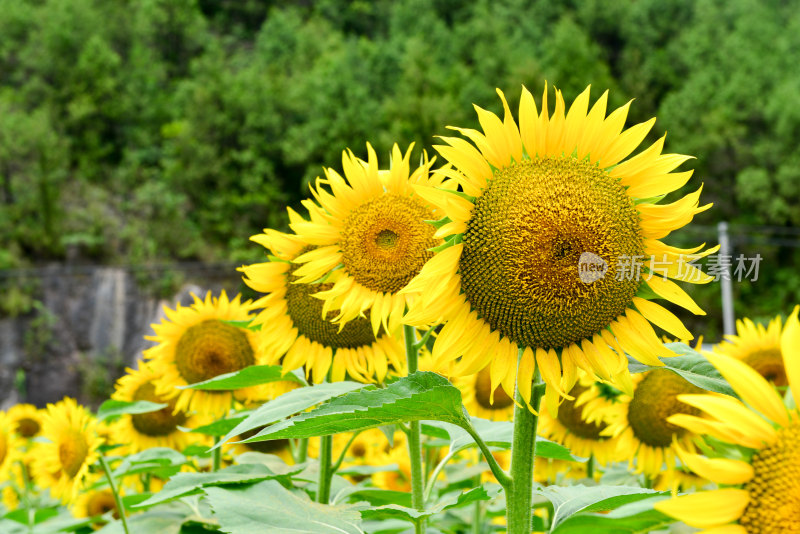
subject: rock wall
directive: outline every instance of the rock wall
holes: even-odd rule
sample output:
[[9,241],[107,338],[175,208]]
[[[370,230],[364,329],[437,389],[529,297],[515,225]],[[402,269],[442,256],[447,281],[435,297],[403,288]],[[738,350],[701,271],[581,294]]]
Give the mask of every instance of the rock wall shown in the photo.
[[144,350],[153,344],[143,338],[153,333],[150,324],[159,322],[163,316],[163,306],[189,305],[192,292],[202,297],[210,289],[216,296],[222,288],[233,294],[241,290],[241,276],[231,267],[211,267],[182,274],[182,279],[188,280],[171,299],[159,299],[137,282],[137,277],[129,270],[111,267],[88,267],[74,268],[63,265],[52,265],[36,270],[36,309],[29,314],[13,318],[0,318],[0,410],[19,402],[29,402],[40,407],[69,395],[94,406],[107,397],[114,382],[127,366],[133,366]]

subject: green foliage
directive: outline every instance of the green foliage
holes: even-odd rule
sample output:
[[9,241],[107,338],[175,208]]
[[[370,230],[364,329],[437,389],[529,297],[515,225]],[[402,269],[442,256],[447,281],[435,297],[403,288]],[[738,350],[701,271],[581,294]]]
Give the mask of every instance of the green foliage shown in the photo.
[[148,401],[123,401],[110,399],[103,402],[98,409],[97,414],[98,420],[113,419],[125,414],[136,414],[147,413],[159,410],[167,406],[167,404],[161,403],[156,403]]
[[181,387],[181,389],[192,389],[210,391],[217,391],[232,390],[280,381],[290,381],[297,384],[306,385],[305,380],[293,373],[289,373],[283,374],[282,367],[273,365],[252,365],[235,372],[219,375],[211,379],[193,384]]
[[249,534],[253,532],[266,531],[282,534],[337,532],[344,534],[359,534],[363,532],[360,527],[360,515],[353,505],[330,506],[313,502],[303,493],[289,491],[276,481],[268,480],[251,486],[240,488],[231,488],[209,487],[204,490],[220,524],[222,531],[232,534]]
[[375,389],[369,386],[334,399],[314,410],[268,427],[245,442],[290,438],[302,438],[362,430],[390,424],[429,419],[452,423],[462,427],[470,427],[462,405],[460,391],[442,376],[431,372],[418,372],[400,379],[383,389]]
[[692,384],[702,389],[736,397],[736,394],[728,383],[711,363],[700,353],[683,343],[669,343],[665,345],[680,356],[659,358],[664,363],[664,367],[651,366],[632,360],[629,364],[630,373],[635,373],[658,369],[667,369],[674,372]]

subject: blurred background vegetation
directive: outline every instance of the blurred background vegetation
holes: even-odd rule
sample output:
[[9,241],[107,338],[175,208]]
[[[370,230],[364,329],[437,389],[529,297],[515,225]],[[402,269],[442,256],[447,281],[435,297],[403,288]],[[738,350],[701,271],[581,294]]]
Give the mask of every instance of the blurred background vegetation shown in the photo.
[[[367,140],[375,145],[384,162],[392,142],[429,149],[447,125],[478,127],[472,103],[500,112],[495,86],[504,90],[515,107],[523,83],[539,96],[545,79],[563,90],[569,102],[589,83],[596,98],[607,88],[614,107],[635,97],[628,124],[658,117],[650,142],[668,131],[667,150],[695,155],[695,178],[682,194],[705,183],[703,199],[716,205],[673,243],[716,242],[715,224],[723,219],[732,223],[733,252],[763,256],[759,281],[734,285],[738,315],[765,317],[787,311],[799,300],[800,183],[800,3],[796,0],[590,0],[586,1],[324,0],[273,1],[229,0],[0,0],[0,269],[19,269],[67,259],[94,264],[139,265],[155,262],[257,262],[263,252],[247,239],[265,227],[285,228],[285,206],[298,204],[323,165],[339,167],[345,146],[363,156]],[[711,318],[692,325],[710,335],[719,331],[719,287],[715,284],[694,291]],[[6,287],[6,298],[19,298],[20,287]]]

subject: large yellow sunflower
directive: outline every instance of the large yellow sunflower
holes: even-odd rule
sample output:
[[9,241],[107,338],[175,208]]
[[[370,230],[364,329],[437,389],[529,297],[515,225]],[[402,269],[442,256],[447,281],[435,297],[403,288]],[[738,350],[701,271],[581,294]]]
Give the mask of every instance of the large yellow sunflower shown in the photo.
[[[330,371],[332,380],[341,381],[347,376],[362,382],[384,381],[391,365],[398,372],[402,372],[404,352],[400,342],[382,328],[375,334],[368,319],[360,317],[339,326],[327,319],[333,312],[323,312],[323,302],[311,295],[320,290],[325,290],[330,283],[310,285],[298,282],[296,272],[299,266],[291,262],[308,247],[295,236],[269,229],[251,238],[266,248],[272,257],[271,261],[241,267],[245,281],[252,289],[267,294],[256,302],[256,307],[263,308],[253,322],[259,325],[266,363],[282,365],[285,373],[303,366],[314,383],[321,383]],[[289,209],[290,220],[294,226],[304,219]],[[335,279],[340,274],[334,273],[331,279]]]
[[178,427],[197,427],[199,415],[189,415],[184,411],[175,409],[176,398],[157,393],[154,383],[159,376],[150,366],[142,362],[138,370],[126,369],[127,373],[118,380],[111,398],[117,400],[130,402],[143,400],[158,403],[167,403],[168,406],[158,411],[139,414],[124,414],[111,426],[111,443],[123,445],[119,454],[133,454],[154,447],[168,447],[181,451],[193,441],[197,441],[202,436],[181,431]]
[[700,189],[671,204],[656,204],[663,196],[685,185],[692,172],[671,173],[690,156],[661,154],[664,138],[627,160],[651,129],[654,119],[622,131],[629,105],[619,108],[606,117],[607,92],[589,109],[589,88],[580,94],[567,112],[561,92],[556,90],[555,112],[549,115],[546,86],[540,113],[529,91],[523,88],[517,126],[502,92],[498,91],[505,110],[504,120],[476,106],[483,132],[456,128],[473,143],[447,136],[437,150],[455,167],[439,171],[459,183],[462,193],[418,184],[414,191],[440,209],[446,217],[434,237],[443,237],[450,246],[439,250],[402,292],[418,295],[404,321],[415,326],[446,320],[432,352],[438,367],[449,375],[467,375],[491,365],[492,388],[501,383],[510,396],[516,376],[522,398],[529,403],[531,379],[537,364],[548,387],[547,406],[554,413],[558,400],[552,393],[564,395],[574,385],[576,365],[608,382],[628,373],[625,352],[647,364],[661,365],[657,357],[674,355],[661,343],[650,322],[683,340],[693,338],[676,316],[650,299],[662,298],[702,315],[703,311],[670,278],[691,282],[706,282],[712,279],[684,260],[684,254],[696,254],[702,247],[684,250],[666,245],[659,240],[691,221],[694,215],[710,207],[698,205]]
[[257,332],[235,326],[226,321],[249,321],[252,317],[253,303],[249,300],[242,302],[239,294],[230,301],[224,290],[219,297],[212,297],[210,290],[203,301],[193,294],[194,302],[188,307],[178,306],[173,310],[165,306],[164,310],[167,317],[159,324],[152,325],[156,335],[146,338],[159,344],[144,351],[144,357],[149,360],[152,370],[158,377],[154,382],[157,395],[167,398],[176,397],[174,408],[176,412],[194,412],[214,418],[227,414],[234,398],[231,391],[207,391],[188,389],[178,389],[178,387],[204,381],[226,373],[238,371],[248,366],[265,363],[258,349]]
[[555,418],[546,411],[542,412],[537,431],[542,436],[564,445],[575,455],[587,458],[594,457],[600,465],[618,461],[628,457],[631,451],[622,450],[619,446],[619,439],[604,434],[609,425],[604,418],[617,402],[618,391],[611,392],[594,381],[591,376],[583,371],[578,381],[569,392],[570,399],[565,400],[559,405]]
[[713,348],[715,352],[722,353],[736,358],[743,361],[752,367],[765,378],[778,386],[787,386],[788,383],[781,353],[780,342],[782,330],[781,317],[777,316],[766,327],[761,324],[756,324],[748,318],[736,322],[736,335],[726,335],[724,341]]
[[675,469],[676,447],[680,446],[693,451],[694,447],[692,441],[694,434],[669,422],[669,418],[675,414],[699,415],[697,409],[678,400],[679,395],[685,394],[702,393],[700,389],[670,370],[660,369],[633,375],[634,391],[632,396],[624,394],[619,397],[617,402],[600,411],[604,414],[608,426],[602,433],[617,439],[619,450],[630,462],[635,471],[653,477],[658,476],[665,464],[667,469]]
[[294,261],[304,265],[294,272],[301,283],[313,283],[335,269],[340,273],[334,283],[315,295],[325,301],[323,314],[330,310],[340,310],[334,320],[345,323],[358,318],[368,311],[373,332],[377,334],[380,325],[389,332],[395,332],[409,302],[409,296],[399,293],[434,253],[430,250],[442,241],[434,236],[435,228],[426,222],[442,217],[436,207],[414,192],[413,185],[443,187],[443,176],[429,176],[430,162],[426,161],[412,172],[410,162],[411,146],[404,155],[397,145],[393,146],[390,170],[381,172],[374,149],[367,143],[368,159],[365,163],[349,151],[343,153],[344,178],[333,169],[325,168],[325,179],[319,179],[311,190],[319,205],[308,200],[304,203],[311,217],[310,221],[294,221],[290,226],[303,242],[316,247],[298,256]]
[[77,404],[74,399],[66,398],[55,404],[49,404],[43,420],[42,435],[47,441],[36,444],[32,467],[33,475],[38,486],[42,488],[49,488],[51,494],[65,503],[74,501],[79,491],[84,487],[90,468],[99,458],[98,447],[102,444],[102,440],[97,434],[97,422],[87,409]]
[[[755,370],[743,362],[726,355],[713,353],[706,355],[741,398],[709,395],[682,395],[680,400],[704,412],[707,418],[685,415],[672,416],[670,421],[691,431],[708,435],[724,444],[714,449],[719,456],[707,457],[680,451],[684,464],[700,476],[719,484],[719,489],[699,492],[656,503],[657,509],[709,534],[763,534],[800,532],[800,411],[793,402],[789,410],[777,390]],[[799,306],[789,318],[781,338],[781,345],[788,382],[795,399],[800,398],[800,360],[797,356],[800,345],[800,323],[797,317]]]

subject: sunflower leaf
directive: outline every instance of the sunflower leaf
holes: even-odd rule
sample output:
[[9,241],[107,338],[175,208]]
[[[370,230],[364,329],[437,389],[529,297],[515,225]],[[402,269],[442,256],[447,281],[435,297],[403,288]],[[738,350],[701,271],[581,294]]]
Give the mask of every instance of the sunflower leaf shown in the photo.
[[139,414],[157,411],[168,406],[168,404],[162,403],[156,403],[142,400],[138,401],[125,401],[110,399],[102,403],[97,412],[97,419],[101,421],[106,419],[118,417],[125,414]]
[[[548,499],[552,504],[554,509],[550,533],[560,533],[569,531],[578,532],[574,530],[558,530],[563,523],[567,529],[568,521],[578,515],[589,514],[596,512],[606,512],[618,509],[625,505],[657,496],[668,497],[670,492],[660,492],[650,489],[632,486],[593,486],[576,485],[572,486],[538,486],[534,491]],[[648,502],[644,509],[652,509],[652,502]],[[625,530],[615,530],[605,532],[628,532]],[[637,513],[643,510],[636,508]]]
[[607,512],[592,513],[585,511],[575,514],[561,521],[550,533],[557,534],[580,534],[590,531],[594,534],[646,534],[664,528],[673,523],[674,519],[659,512],[652,507],[654,503],[667,498],[662,495],[647,497],[633,502],[629,502]]
[[310,387],[296,389],[288,392],[258,408],[226,434],[217,446],[221,446],[225,442],[240,434],[281,420],[294,414],[302,412],[309,408],[338,396],[355,390],[364,388],[364,384],[347,381],[341,382],[325,383]]
[[683,343],[668,343],[664,345],[679,356],[659,358],[664,364],[663,368],[644,364],[629,358],[629,369],[631,373],[637,373],[659,369],[667,369],[674,372],[692,384],[702,389],[735,397],[737,396],[732,388],[715,367],[700,353]]
[[[487,445],[503,449],[510,449],[513,435],[513,423],[509,421],[492,421],[472,416],[471,421],[472,427]],[[423,426],[423,432],[438,437],[442,437],[442,429],[450,438],[450,452],[456,452],[478,445],[468,433],[459,426],[442,422],[428,421]],[[572,455],[567,448],[559,444],[541,437],[536,436],[536,457],[581,462],[587,459]]]
[[302,466],[296,468],[292,471],[281,474],[275,473],[263,464],[244,464],[231,466],[216,472],[209,472],[179,473],[174,476],[164,485],[163,489],[145,501],[132,508],[140,508],[148,507],[191,495],[199,494],[205,489],[215,486],[243,484],[271,480],[288,480],[303,470]]
[[269,427],[244,442],[289,438],[301,438],[361,430],[389,424],[421,420],[437,420],[465,427],[469,425],[461,400],[461,392],[442,376],[431,372],[418,372],[401,379],[382,389],[364,388],[337,398],[315,409]]
[[303,493],[288,491],[275,480],[268,480],[244,487],[208,487],[204,490],[222,530],[231,534],[250,534],[254,532],[269,532],[273,534],[315,534],[323,532],[336,532],[342,534],[362,534],[360,513],[351,505],[325,505],[313,502]]
[[235,372],[219,375],[208,380],[184,386],[178,386],[179,389],[188,389],[217,391],[226,390],[234,390],[273,382],[284,381],[290,381],[306,386],[306,382],[300,377],[293,373],[289,373],[283,374],[282,366],[264,365],[252,365]]

